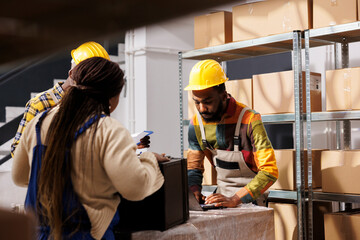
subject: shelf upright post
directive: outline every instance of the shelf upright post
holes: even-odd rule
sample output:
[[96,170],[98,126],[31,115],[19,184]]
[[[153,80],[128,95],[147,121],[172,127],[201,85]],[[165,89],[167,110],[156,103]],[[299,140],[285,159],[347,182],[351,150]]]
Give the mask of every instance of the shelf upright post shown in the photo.
[[[346,38],[343,38],[343,41],[340,43],[335,43],[335,69],[346,68],[350,67],[349,66],[348,43]],[[351,149],[351,124],[350,120],[343,120],[343,149],[347,150]],[[341,142],[340,133],[340,123],[338,120],[336,123],[336,129],[337,149],[341,149],[340,140]],[[341,53],[341,58],[340,55],[340,51]],[[340,46],[341,44],[341,48],[340,50]]]
[[[350,150],[351,148],[351,124],[350,120],[345,120],[343,121],[344,137],[344,149],[346,150]],[[342,64],[342,68],[348,68],[349,66],[349,57],[348,46],[349,46],[347,41],[344,37],[342,44],[341,42],[341,51],[342,55],[341,60]]]
[[[334,50],[335,69],[339,69],[342,68],[341,64],[340,51],[339,45],[338,43],[334,43],[334,47],[335,51]],[[339,150],[341,149],[341,130],[340,121],[336,121],[336,149]]]
[[[349,120],[344,120],[343,123],[343,132],[344,150],[350,150],[351,148],[351,121]],[[341,64],[342,68],[348,68],[349,66],[349,53],[348,49],[349,45],[345,37],[343,40],[341,44]],[[340,209],[343,210],[347,210],[352,208],[352,204],[350,203],[341,203],[340,205]]]
[[306,234],[305,207],[304,170],[304,157],[303,124],[303,120],[302,89],[302,77],[301,40],[301,31],[293,31],[293,60],[294,82],[295,108],[295,139],[296,161],[296,176],[297,198],[297,207],[298,229],[298,239],[300,240],[305,239]]
[[306,119],[307,149],[308,173],[307,171],[308,187],[308,219],[307,230],[308,228],[307,234],[309,240],[313,240],[313,201],[312,178],[312,150],[311,127],[311,99],[310,90],[311,86],[310,81],[310,41],[309,30],[304,30],[305,44],[305,62],[306,76],[305,74],[306,80]]
[[180,52],[178,53],[179,75],[179,109],[180,127],[180,150],[181,158],[185,157],[184,156],[184,139],[183,128],[184,130],[183,123],[183,96],[182,71],[182,52]]

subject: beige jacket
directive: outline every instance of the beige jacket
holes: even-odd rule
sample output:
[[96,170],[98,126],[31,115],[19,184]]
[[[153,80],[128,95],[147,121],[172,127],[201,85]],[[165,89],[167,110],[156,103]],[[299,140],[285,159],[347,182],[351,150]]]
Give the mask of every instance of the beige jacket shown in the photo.
[[[93,164],[90,163],[90,147],[84,150],[86,158],[89,162],[84,166],[79,165],[81,143],[90,139],[89,130],[85,131],[77,140],[72,149],[72,157],[74,164],[72,175],[72,180],[74,189],[87,212],[92,225],[91,234],[96,239],[100,239],[103,235],[111,222],[121,198],[115,193],[119,193],[125,198],[129,200],[141,200],[158,190],[162,185],[164,181],[154,154],[147,152],[143,153],[139,158],[136,154],[136,146],[129,132],[116,120],[110,117],[105,117],[100,120],[97,132],[95,137],[93,151]],[[28,185],[33,153],[33,149],[36,144],[36,139],[35,126],[41,114],[38,114],[28,125],[15,152],[12,173],[13,180],[16,185],[25,187]],[[57,106],[48,113],[44,120],[41,129],[41,135],[43,144],[49,126],[53,117],[58,110]]]

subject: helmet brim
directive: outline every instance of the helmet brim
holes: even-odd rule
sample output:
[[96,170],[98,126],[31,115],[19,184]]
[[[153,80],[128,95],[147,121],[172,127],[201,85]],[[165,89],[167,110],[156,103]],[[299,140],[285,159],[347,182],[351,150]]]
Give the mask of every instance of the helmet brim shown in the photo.
[[195,91],[204,90],[212,87],[217,86],[226,82],[227,80],[228,82],[228,78],[224,79],[226,80],[219,82],[221,83],[210,85],[205,86],[203,85],[192,85],[190,84],[183,89],[186,91]]

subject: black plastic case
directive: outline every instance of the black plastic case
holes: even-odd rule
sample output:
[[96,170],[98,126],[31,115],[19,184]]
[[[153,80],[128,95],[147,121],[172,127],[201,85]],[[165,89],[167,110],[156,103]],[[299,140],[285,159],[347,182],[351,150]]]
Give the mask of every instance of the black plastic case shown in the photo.
[[145,230],[158,230],[163,231],[179,224],[186,222],[189,218],[188,186],[187,177],[187,163],[186,159],[171,159],[171,161],[163,163],[159,163],[160,169],[164,176],[165,180],[164,184],[158,191],[141,201],[129,201],[121,197],[121,202],[118,208],[120,216],[120,221],[118,225],[115,229],[115,233],[124,232],[131,232]]

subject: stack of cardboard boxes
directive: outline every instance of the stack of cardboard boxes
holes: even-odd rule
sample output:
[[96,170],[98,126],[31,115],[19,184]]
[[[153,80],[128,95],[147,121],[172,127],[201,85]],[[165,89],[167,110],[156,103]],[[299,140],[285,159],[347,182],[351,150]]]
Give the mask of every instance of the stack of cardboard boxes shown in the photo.
[[345,212],[329,213],[325,214],[324,218],[325,226],[325,240],[329,240],[360,239],[360,210],[356,209],[351,211]]
[[247,40],[277,34],[290,32],[294,30],[298,30],[302,31],[307,29],[318,28],[353,22],[358,20],[359,0],[270,0],[236,6],[232,7],[232,12],[217,12],[195,17],[194,26],[194,45],[196,49],[214,46],[233,42]]
[[[255,110],[263,115],[268,114],[291,113],[295,113],[294,92],[294,71],[285,71],[283,72],[279,72],[256,75],[253,76],[253,105]],[[310,73],[310,80],[311,110],[313,112],[321,111],[321,89],[320,85],[321,81],[321,75],[317,73]],[[303,81],[302,91],[303,99],[306,99],[306,94],[305,81]],[[306,111],[306,101],[303,101],[303,110]],[[302,78],[305,79],[305,72],[303,72]]]
[[[241,41],[298,30],[324,27],[353,22],[360,20],[360,0],[272,0],[232,7],[232,12],[225,12],[213,13],[195,18],[195,49],[210,47],[237,41]],[[233,80],[226,82],[227,91],[238,101],[263,114],[294,113],[294,72],[290,71],[255,75],[250,79]],[[358,172],[360,172],[360,150],[346,151],[312,150],[312,157],[313,179],[312,188],[325,192],[345,194],[360,194],[360,184],[356,184],[360,179]],[[326,111],[337,111],[360,110],[360,67],[326,71]],[[360,224],[360,211],[331,213],[334,209],[331,203],[325,203],[314,202],[314,234],[316,239],[343,239],[360,239],[360,232],[357,228]],[[275,217],[276,239],[295,239],[297,232],[296,204],[280,203],[270,203],[269,207],[275,208]],[[295,150],[275,150],[279,171],[278,181],[270,188],[274,190],[296,190],[295,175]],[[316,73],[310,73],[311,112],[322,111],[321,96],[321,75]],[[209,163],[205,168],[205,176],[208,172],[207,184],[216,184],[216,173]],[[191,92],[189,92],[189,105],[188,112],[190,117],[195,113],[196,109],[191,98]],[[305,172],[307,172],[307,155],[305,150]],[[305,81],[303,81],[303,99],[305,99]],[[302,109],[306,110],[305,100]]]
[[332,70],[326,71],[326,110],[329,111],[360,110],[360,103],[359,99],[360,93],[360,68],[359,67],[355,68],[351,68]]
[[[360,179],[359,173],[360,169],[360,150],[342,151],[323,151],[321,156],[322,186],[322,192],[345,194],[360,194],[360,185],[358,183]],[[324,222],[325,228],[325,239],[360,239],[360,232],[359,228],[360,224],[360,209],[356,210],[325,214]]]

